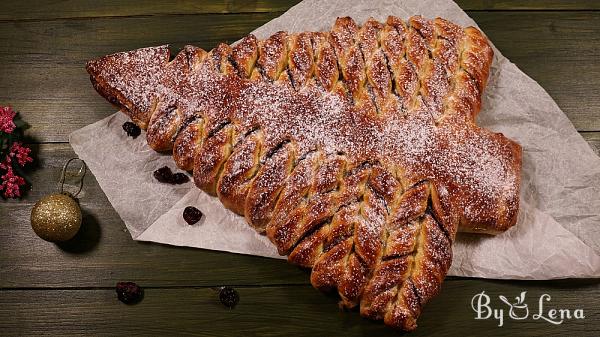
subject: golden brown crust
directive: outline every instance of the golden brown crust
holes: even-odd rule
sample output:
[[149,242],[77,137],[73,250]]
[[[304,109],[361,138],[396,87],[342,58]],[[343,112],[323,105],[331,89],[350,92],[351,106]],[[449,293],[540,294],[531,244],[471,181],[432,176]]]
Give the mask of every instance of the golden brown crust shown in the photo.
[[[170,51],[167,45],[153,48],[145,48],[113,55],[88,62],[86,68],[92,80],[95,89],[104,97],[112,103],[120,107],[137,124],[145,130],[153,112],[157,97],[155,92],[148,91],[147,87],[157,87],[163,76],[147,76],[148,72],[160,73],[169,60]],[[128,74],[130,81],[125,82],[121,79],[105,78],[107,69],[116,74]]]
[[501,232],[515,224],[518,210],[521,160],[521,147],[504,136],[478,127],[475,122],[494,53],[481,31],[471,27],[464,29],[443,19],[430,20],[416,16],[406,21],[390,16],[384,24],[370,18],[360,27],[350,18],[338,18],[330,32],[289,34],[282,31],[261,42],[250,35],[233,47],[222,44],[208,53],[188,45],[170,63],[167,46],[110,55],[87,64],[94,87],[107,99],[121,107],[138,125],[148,128],[147,141],[154,150],[172,150],[175,161],[180,168],[194,171],[195,185],[219,198],[227,208],[243,215],[256,230],[265,233],[290,262],[312,269],[311,282],[317,289],[338,291],[343,306],[360,306],[361,314],[401,329],[412,330],[424,304],[438,293],[451,262],[451,244],[458,230],[491,233]]

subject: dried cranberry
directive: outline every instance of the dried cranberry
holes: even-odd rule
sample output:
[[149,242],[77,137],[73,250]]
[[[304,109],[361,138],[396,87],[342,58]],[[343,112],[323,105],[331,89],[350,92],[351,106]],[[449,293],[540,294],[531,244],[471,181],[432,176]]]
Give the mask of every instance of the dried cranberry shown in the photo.
[[172,175],[171,179],[171,183],[176,184],[183,184],[188,182],[189,180],[189,176],[183,173],[176,173]]
[[169,167],[165,166],[161,168],[156,170],[155,170],[153,174],[155,178],[161,183],[178,184],[183,184],[189,181],[189,176],[184,173],[173,173]]
[[231,309],[237,305],[239,301],[239,295],[237,291],[231,287],[227,286],[221,288],[219,292],[219,299],[223,305]]
[[131,122],[125,122],[122,127],[125,132],[126,132],[128,136],[132,137],[133,139],[137,138],[140,134],[141,133],[141,129],[135,124]]
[[170,183],[172,179],[173,174],[170,168],[166,166],[162,167],[162,168],[155,170],[153,174],[155,178],[156,179],[160,182],[165,183]]
[[126,304],[133,304],[139,302],[143,297],[143,289],[133,282],[118,282],[116,285],[116,290],[118,297],[120,301]]
[[196,223],[202,218],[203,214],[200,210],[192,206],[189,206],[184,209],[183,216],[184,220],[190,225],[192,225]]

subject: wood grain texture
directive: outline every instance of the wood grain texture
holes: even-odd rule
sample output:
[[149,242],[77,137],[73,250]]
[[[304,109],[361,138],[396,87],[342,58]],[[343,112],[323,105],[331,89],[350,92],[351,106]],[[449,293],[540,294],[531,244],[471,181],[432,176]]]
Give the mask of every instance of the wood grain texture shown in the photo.
[[173,15],[182,14],[188,15],[193,14],[226,14],[249,13],[266,13],[284,11],[296,4],[301,0],[194,0],[164,1],[144,0],[130,1],[108,0],[103,1],[87,0],[64,0],[59,2],[55,1],[24,0],[19,2],[7,1],[0,4],[0,20],[45,20],[112,17]]
[[80,196],[80,202],[84,216],[82,229],[75,238],[65,244],[57,245],[40,240],[32,231],[29,220],[31,207],[41,196],[56,192],[61,169],[64,162],[75,155],[68,144],[43,144],[34,146],[39,167],[30,174],[33,188],[23,200],[8,200],[0,208],[0,288],[63,287],[112,287],[117,280],[137,280],[151,286],[191,286],[201,286],[225,284],[257,285],[274,284],[308,284],[308,273],[283,261],[245,255],[218,252],[133,241],[124,224],[106,198],[92,174],[86,176],[84,191]]
[[[220,14],[243,13],[256,13],[284,11],[297,4],[300,0],[255,0],[251,1],[243,0],[184,0],[169,2],[162,2],[150,0],[125,1],[113,0],[104,1],[84,0],[42,1],[36,0],[25,0],[21,1],[5,1],[0,6],[0,21],[29,20],[48,20],[82,18],[170,15],[179,14]],[[523,1],[513,0],[496,1],[492,0],[456,0],[457,4],[465,10],[493,11],[498,10],[596,10],[600,9],[600,2],[593,0],[568,1],[562,0],[527,0]]]
[[[120,1],[63,0],[53,1],[22,0],[17,2],[3,1],[0,5],[0,104],[14,105],[33,126],[28,134],[36,152],[37,165],[30,173],[34,187],[23,200],[0,201],[0,335],[107,335],[298,336],[344,335],[351,336],[395,336],[399,334],[380,324],[361,319],[357,312],[338,312],[336,296],[324,296],[309,286],[307,272],[281,261],[257,257],[133,241],[92,175],[87,176],[81,202],[84,212],[84,227],[75,240],[60,246],[45,242],[35,236],[29,225],[29,209],[39,197],[55,190],[62,164],[75,154],[66,142],[70,132],[113,113],[114,109],[92,89],[84,69],[86,60],[114,52],[170,42],[175,49],[190,43],[209,49],[221,41],[232,42],[289,8],[298,0],[238,0],[157,2],[148,0]],[[600,103],[600,66],[598,62],[600,43],[600,2],[587,0],[573,1],[510,0],[500,1],[461,0],[457,3],[467,10],[501,51],[549,92],[579,130],[587,141],[596,153],[600,153],[600,131]],[[598,280],[575,280],[532,282],[450,278],[443,285],[442,294],[426,307],[418,328],[411,336],[432,335],[515,335],[536,336],[557,335],[600,336],[600,285]],[[489,293],[496,308],[504,308],[497,296],[504,295],[511,299],[526,290],[530,310],[537,311],[539,295],[546,292],[553,297],[547,308],[584,308],[586,320],[566,322],[558,326],[539,320],[512,321],[505,317],[505,326],[499,328],[494,320],[475,320],[470,305],[471,297],[482,291]],[[136,281],[146,288],[146,298],[138,305],[126,306],[116,300],[113,285],[120,280]],[[242,296],[235,310],[226,309],[218,303],[215,291],[208,287],[235,285]]]
[[598,47],[600,43],[600,12],[472,12],[471,16],[478,24],[502,53],[522,70],[540,84],[553,98],[579,131],[600,131],[600,94],[592,88],[600,87],[600,68]]
[[[56,192],[62,166],[69,158],[76,157],[69,144],[34,144],[33,148],[37,161],[37,167],[31,169],[30,176],[33,188],[28,192],[23,200],[7,200],[0,209],[0,282],[0,288],[58,287],[62,288],[93,287],[110,287],[118,280],[137,280],[149,286],[210,286],[222,284],[253,285],[296,284],[309,284],[308,273],[283,261],[243,255],[133,241],[124,224],[105,196],[91,172],[86,177],[83,191],[80,195],[80,202],[84,215],[82,231],[68,244],[57,245],[43,241],[34,234],[29,224],[30,209],[41,196]],[[600,133],[583,133],[584,137],[596,152],[600,153]],[[67,179],[67,189],[72,187]]]
[[44,22],[10,22],[0,23],[0,96],[0,103],[14,105],[32,126],[28,133],[38,142],[66,141],[69,133],[114,112],[114,108],[96,93],[89,82],[89,77],[84,68],[87,61],[110,53],[161,44],[171,44],[176,51],[187,43],[210,49],[220,42],[233,42],[278,15],[278,13],[246,14],[204,16],[184,15],[161,17],[142,17],[118,19],[68,20]]
[[176,285],[181,286],[201,286],[225,284],[255,285],[268,284],[307,284],[309,279],[308,273],[281,260],[277,260],[259,257],[133,241],[119,216],[103,197],[82,202],[83,214],[83,227],[74,239],[59,245],[43,241],[34,234],[29,224],[31,206],[26,203],[3,205],[0,213],[2,217],[0,233],[0,288],[58,287],[62,288],[110,286],[121,280],[133,280],[152,286]]
[[600,9],[600,2],[593,0],[499,0],[456,0],[454,1],[462,7],[465,10],[496,11],[494,10],[511,11],[527,11],[536,10],[553,11],[576,10],[596,10]]
[[[111,114],[115,109],[94,91],[83,66],[87,60],[114,52],[167,43],[171,43],[175,50],[188,43],[209,49],[221,41],[232,42],[274,17],[277,13],[245,14],[207,16],[181,15],[161,17],[109,18],[86,20],[62,20],[47,22],[0,22],[0,103],[14,105],[33,126],[29,133],[38,142],[65,142],[70,132]],[[600,131],[600,94],[593,88],[600,87],[600,66],[597,49],[600,34],[600,12],[576,12],[498,13],[476,12],[471,14],[501,51],[527,73],[535,79],[550,93],[580,131]]]
[[[239,287],[240,303],[233,309],[227,309],[219,303],[216,290],[208,288],[146,288],[144,300],[136,305],[127,306],[119,302],[113,289],[79,290],[0,290],[0,331],[18,335],[95,335],[115,334],[123,336],[163,335],[232,336],[398,336],[399,333],[380,324],[360,318],[356,311],[338,311],[336,297],[323,295],[308,286]],[[583,280],[567,282],[560,281],[542,282],[520,282],[450,279],[444,283],[441,295],[428,304],[419,321],[419,328],[409,336],[457,336],[514,335],[537,336],[551,335],[592,336],[597,335],[600,322],[600,315],[580,300],[584,297],[592,298],[600,296],[600,284],[596,281]],[[523,291],[527,291],[526,299],[531,315],[537,313],[540,294],[548,293],[553,298],[544,308],[584,308],[585,320],[571,320],[556,326],[542,320],[529,319],[521,321],[510,320],[507,315],[501,328],[494,319],[476,320],[471,305],[472,296],[483,291],[490,296],[492,307],[505,309],[497,296],[502,295],[512,299]]]

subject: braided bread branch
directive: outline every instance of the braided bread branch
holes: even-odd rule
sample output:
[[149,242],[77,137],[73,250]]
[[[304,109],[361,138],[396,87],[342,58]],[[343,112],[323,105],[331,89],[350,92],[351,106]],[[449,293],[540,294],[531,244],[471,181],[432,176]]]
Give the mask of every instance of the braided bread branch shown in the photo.
[[226,207],[243,216],[258,232],[263,232],[291,262],[312,269],[311,283],[320,290],[337,290],[345,307],[360,305],[360,314],[406,330],[413,330],[423,305],[438,293],[451,262],[451,244],[459,227],[464,231],[498,233],[516,224],[520,180],[521,152],[519,145],[502,136],[478,127],[475,122],[492,59],[492,51],[485,37],[475,28],[464,29],[442,19],[411,18],[406,22],[390,16],[384,24],[372,19],[359,26],[350,18],[339,18],[330,32],[277,33],[262,42],[250,35],[234,46],[222,44],[209,52],[188,45],[171,60],[167,45],[110,55],[88,63],[87,69],[97,91],[128,114],[134,122],[147,130],[147,141],[156,151],[171,151],[179,168],[193,171],[196,186],[218,197]]

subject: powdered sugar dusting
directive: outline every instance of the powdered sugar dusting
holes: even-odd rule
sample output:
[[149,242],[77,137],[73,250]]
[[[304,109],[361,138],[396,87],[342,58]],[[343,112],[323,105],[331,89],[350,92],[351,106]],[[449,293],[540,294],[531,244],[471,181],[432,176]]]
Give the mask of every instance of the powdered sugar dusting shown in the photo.
[[[133,104],[134,110],[149,111],[153,100],[157,100],[156,110],[149,119],[148,139],[160,144],[172,142],[172,137],[190,121],[202,119],[200,130],[205,142],[226,130],[231,137],[197,153],[197,159],[212,153],[226,153],[220,147],[231,146],[233,155],[224,154],[225,168],[207,167],[206,171],[221,177],[221,186],[227,186],[224,194],[246,193],[242,186],[249,186],[245,213],[252,223],[263,228],[275,206],[280,213],[269,237],[287,254],[302,241],[301,249],[317,249],[318,263],[332,264],[320,272],[348,299],[361,289],[340,287],[342,281],[363,288],[363,276],[379,262],[385,248],[388,216],[392,211],[385,198],[398,198],[396,194],[381,196],[371,187],[360,186],[355,193],[340,187],[340,180],[360,179],[356,169],[367,162],[387,171],[407,189],[418,185],[434,187],[445,210],[468,223],[491,227],[505,224],[505,217],[513,216],[518,206],[519,162],[518,146],[502,136],[477,127],[472,119],[479,109],[484,70],[476,71],[478,67],[489,67],[489,60],[475,52],[463,53],[461,49],[476,46],[477,39],[463,44],[464,34],[444,21],[430,21],[420,18],[410,20],[408,26],[382,26],[371,21],[369,27],[358,28],[348,17],[337,20],[333,33],[288,35],[281,32],[258,44],[258,61],[243,77],[231,62],[231,48],[222,44],[199,64],[189,61],[195,54],[190,46],[168,63],[162,63],[164,50],[159,47],[152,51],[118,55],[117,61],[130,64],[105,70],[101,75],[109,87],[122,94],[121,104]],[[415,291],[424,298],[430,298],[439,288],[439,277],[434,273],[446,274],[450,259],[446,247],[456,231],[439,218],[422,225],[426,207],[422,206],[420,225],[411,254],[410,279],[400,281],[398,291]],[[313,240],[325,240],[335,214],[347,205],[359,205],[360,213],[353,218],[353,240],[337,241],[334,248],[309,244]],[[336,70],[335,59],[314,54],[328,48],[334,49],[340,73],[320,81],[319,69]],[[181,143],[191,148],[192,135],[180,131]],[[345,268],[358,268],[344,279],[339,276]],[[320,158],[314,167],[302,161]],[[468,54],[468,64],[460,60],[462,54]],[[249,49],[242,54],[252,54],[255,49]],[[309,196],[299,194],[309,189]],[[418,183],[428,180],[432,185]],[[182,157],[181,147],[176,153]]]
[[[437,119],[445,114],[446,102],[478,101],[480,93],[469,85],[450,85],[451,80],[468,84],[469,78],[455,76],[449,71],[458,69],[457,57],[462,35],[446,22],[436,22],[435,33],[428,23],[420,19],[415,21],[420,27],[408,27],[406,61],[409,66],[417,66],[421,87],[411,110],[404,115],[399,100],[388,100],[386,113],[379,115],[371,110],[373,105],[355,105],[350,97],[343,93],[327,91],[313,81],[296,88],[279,81],[241,79],[235,74],[222,74],[214,61],[227,56],[209,57],[199,66],[191,70],[184,50],[168,65],[163,64],[165,51],[162,47],[119,54],[121,68],[104,69],[109,84],[142,109],[149,109],[153,98],[159,98],[158,112],[152,117],[157,127],[152,129],[158,139],[173,132],[172,124],[200,117],[207,121],[205,129],[210,130],[226,123],[233,123],[240,133],[259,127],[264,135],[264,148],[273,148],[286,141],[292,142],[297,156],[301,157],[310,151],[321,151],[326,155],[342,153],[355,165],[368,161],[377,161],[401,168],[409,181],[436,180],[438,186],[462,195],[458,200],[469,200],[462,208],[473,217],[487,214],[507,195],[516,193],[519,173],[511,167],[514,154],[508,140],[477,127],[467,120],[449,118],[437,125]],[[386,59],[376,58],[395,44],[383,44],[369,40],[381,37],[374,28],[359,30],[349,22],[346,29],[338,29],[331,35],[333,46],[349,48],[341,70],[345,70],[343,80],[353,93],[363,90],[355,86],[365,85],[365,56],[367,65],[372,65],[372,58],[384,63],[398,55],[390,55]],[[308,72],[313,61],[310,34],[290,35],[278,33],[265,43],[259,43],[265,55],[256,62],[268,71],[276,71],[277,65],[270,62],[281,58],[286,39],[296,41],[290,53],[296,71]],[[380,66],[373,74],[378,93],[383,94],[384,83],[394,75]],[[357,32],[361,33],[362,45],[368,55],[364,55],[353,45]],[[417,29],[424,30],[426,38],[440,37],[437,45],[423,38]],[[172,106],[177,106],[177,116],[168,110]],[[117,77],[123,71],[132,76]],[[392,36],[396,41],[397,30],[393,30]],[[428,47],[435,48],[427,57]],[[219,53],[227,51],[220,47]]]

